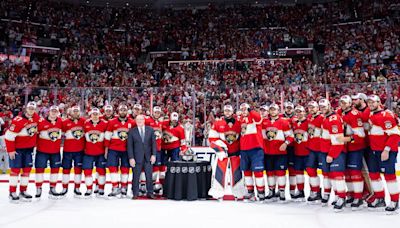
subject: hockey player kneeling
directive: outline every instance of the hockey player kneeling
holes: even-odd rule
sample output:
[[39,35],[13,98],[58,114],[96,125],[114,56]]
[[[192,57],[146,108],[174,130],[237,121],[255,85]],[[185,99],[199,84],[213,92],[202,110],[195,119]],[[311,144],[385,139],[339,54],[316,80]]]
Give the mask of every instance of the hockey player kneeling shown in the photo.
[[209,191],[209,195],[218,200],[222,201],[225,194],[226,188],[231,188],[235,199],[243,198],[244,192],[244,184],[242,176],[242,172],[240,170],[240,156],[228,156],[228,149],[226,144],[222,140],[218,140],[211,143],[210,147],[214,150],[216,154],[215,158],[212,162],[212,175],[211,188]]

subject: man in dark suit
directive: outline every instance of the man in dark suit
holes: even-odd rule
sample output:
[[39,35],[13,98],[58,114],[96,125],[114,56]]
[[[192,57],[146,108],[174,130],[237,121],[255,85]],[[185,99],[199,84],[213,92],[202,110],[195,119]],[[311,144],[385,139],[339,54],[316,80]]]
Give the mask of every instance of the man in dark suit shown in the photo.
[[151,127],[145,126],[145,120],[143,115],[139,115],[135,118],[137,127],[130,129],[129,131],[127,144],[129,161],[130,164],[133,168],[133,178],[132,183],[133,199],[137,199],[139,191],[139,180],[142,169],[144,169],[146,179],[147,197],[153,199],[155,198],[153,193],[152,172],[152,166],[156,160],[156,139],[154,130]]

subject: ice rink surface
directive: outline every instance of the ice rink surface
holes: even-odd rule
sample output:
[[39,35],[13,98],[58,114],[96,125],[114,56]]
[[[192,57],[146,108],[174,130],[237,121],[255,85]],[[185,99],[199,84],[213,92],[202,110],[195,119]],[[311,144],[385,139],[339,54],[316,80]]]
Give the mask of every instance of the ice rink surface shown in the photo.
[[[327,207],[296,202],[280,203],[249,203],[230,201],[196,201],[146,200],[117,199],[113,200],[93,198],[89,199],[77,199],[72,196],[72,185],[70,185],[70,192],[66,198],[58,200],[48,199],[48,184],[44,184],[43,188],[44,192],[40,201],[34,201],[30,203],[10,204],[8,198],[8,183],[0,183],[0,228],[33,227],[45,228],[50,227],[57,228],[86,227],[90,228],[109,227],[182,227],[194,228],[201,227],[208,228],[212,227],[269,228],[291,227],[304,228],[342,228],[346,227],[357,228],[395,228],[400,226],[400,215],[387,215],[383,212],[372,212],[365,209],[354,212],[347,208],[342,213],[335,213],[331,206]],[[30,184],[28,190],[30,194],[34,194],[35,190],[34,184]],[[110,193],[110,186],[106,186],[106,194]],[[0,175],[0,180],[7,179],[6,175]],[[84,193],[85,186],[80,187]]]

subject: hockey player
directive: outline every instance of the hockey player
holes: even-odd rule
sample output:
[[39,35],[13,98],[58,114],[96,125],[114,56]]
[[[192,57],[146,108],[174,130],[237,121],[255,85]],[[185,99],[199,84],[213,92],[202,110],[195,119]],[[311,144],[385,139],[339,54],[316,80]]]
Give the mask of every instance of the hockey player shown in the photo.
[[[323,172],[328,173],[329,176],[324,176],[324,179],[329,178],[335,194],[338,198],[334,204],[334,208],[336,212],[342,211],[345,205],[346,191],[346,184],[344,178],[344,174],[346,167],[346,154],[343,140],[344,136],[343,131],[343,122],[340,116],[333,111],[330,102],[324,98],[319,101],[319,106],[321,111],[324,116],[321,129],[322,129],[321,144],[321,152],[320,154],[322,163],[321,168]],[[325,191],[322,197],[321,204],[327,205],[330,196],[330,192]]]
[[162,113],[162,109],[158,106],[153,107],[153,112],[152,116],[149,116],[145,117],[145,125],[149,126],[153,128],[155,132],[157,146],[156,161],[153,167],[153,174],[154,192],[159,195],[162,195],[162,187],[164,184],[165,177],[166,171],[166,164],[164,160],[161,152],[162,136],[162,128],[163,118],[161,117]]
[[[241,129],[241,124],[233,115],[233,108],[230,104],[223,107],[224,114],[224,118],[220,120],[215,121],[209,133],[209,141],[213,149],[213,142],[219,147],[227,148],[216,153],[216,160],[213,166],[214,178],[212,181],[212,187],[209,192],[210,195],[217,199],[223,199],[226,185],[227,186],[225,182],[227,173],[230,178],[228,182],[231,185],[233,194],[236,199],[243,198],[244,192],[244,185],[242,177],[242,173],[240,170],[240,147],[239,140]],[[220,172],[216,172],[217,169]]]
[[104,114],[99,118],[102,120],[108,121],[114,118],[115,117],[114,113],[114,109],[112,105],[107,105],[105,106],[104,107]]
[[358,210],[363,203],[362,197],[363,189],[364,184],[361,170],[363,165],[363,158],[366,148],[366,143],[362,117],[362,113],[352,107],[352,100],[350,96],[344,95],[339,99],[340,108],[338,111],[338,113],[342,118],[344,122],[344,131],[345,135],[344,142],[346,142],[345,146],[347,151],[346,164],[346,176],[345,176],[347,187],[347,191],[348,199],[346,200],[346,204],[351,204],[352,210]]
[[304,173],[306,169],[306,164],[308,159],[309,151],[307,148],[308,144],[308,125],[309,125],[305,109],[303,106],[295,106],[296,119],[291,124],[293,132],[294,140],[294,171],[296,176],[296,180],[297,192],[292,191],[290,192],[291,198],[297,201],[304,201],[305,194],[304,193]]
[[136,104],[133,106],[132,119],[135,119],[136,117],[137,116],[141,114],[142,114],[142,106],[140,104]]
[[[294,157],[295,159],[294,150],[294,145],[290,144],[287,148],[288,167],[290,190],[291,192],[295,192],[296,186],[296,173],[294,169]],[[288,121],[290,130],[292,128],[291,123],[295,121],[297,117],[295,115],[294,108],[294,104],[291,102],[284,102],[284,113],[280,116]]]
[[42,186],[44,178],[44,171],[47,166],[48,162],[50,163],[50,185],[49,198],[56,198],[60,195],[56,191],[56,185],[58,180],[58,176],[59,170],[61,166],[61,156],[60,151],[61,147],[62,127],[62,120],[58,117],[60,113],[57,106],[51,106],[49,110],[49,114],[46,119],[42,118],[39,120],[38,127],[38,134],[37,148],[35,160],[36,178],[36,187],[37,189],[35,197],[40,199],[42,192]]
[[81,181],[82,177],[82,161],[84,152],[85,140],[84,129],[85,119],[81,115],[80,106],[73,106],[70,110],[69,117],[63,121],[63,125],[62,130],[64,133],[65,137],[63,149],[63,160],[62,158],[63,176],[62,181],[63,189],[60,195],[65,196],[68,191],[68,186],[70,178],[70,172],[72,167],[72,163],[74,163],[74,195],[78,197],[82,195],[80,188]]
[[383,109],[380,99],[377,95],[372,95],[368,97],[368,105],[371,111],[369,119],[370,128],[369,135],[369,139],[371,150],[371,152],[367,153],[367,162],[375,198],[373,202],[369,203],[368,207],[372,209],[379,209],[386,206],[384,196],[384,188],[381,180],[380,173],[383,173],[386,181],[387,189],[390,195],[391,203],[384,209],[389,213],[397,213],[399,206],[399,187],[395,172],[395,164],[398,151],[398,147],[400,140],[400,131],[396,124],[396,120],[393,113],[391,111]]
[[[310,194],[307,200],[308,202],[313,203],[321,199],[320,188],[320,179],[317,173],[317,168],[319,168],[322,163],[322,158],[320,154],[320,150],[321,134],[322,133],[321,128],[323,117],[320,113],[318,103],[315,101],[310,101],[308,104],[308,110],[309,114],[308,119],[308,143],[307,147],[310,152],[307,159],[306,170],[309,177],[310,189]],[[328,177],[328,173],[322,172],[324,179],[324,186],[325,192],[329,193],[331,190],[331,185]]]
[[177,112],[172,112],[169,121],[164,121],[162,127],[163,133],[162,137],[163,141],[162,145],[163,155],[161,156],[165,156],[164,161],[175,161],[179,160],[179,155],[187,150],[185,140],[185,136],[183,127],[179,123],[179,116]]
[[[105,134],[105,144],[106,150],[105,156],[107,160],[107,166],[109,170],[111,179],[112,187],[112,192],[107,196],[112,197],[117,197],[120,193],[122,197],[127,197],[127,190],[129,170],[129,163],[127,153],[127,141],[129,129],[135,127],[135,121],[128,117],[128,108],[125,104],[120,104],[118,108],[118,116],[108,121],[108,125],[107,130]],[[118,180],[118,172],[121,171],[120,182]]]
[[85,178],[85,182],[87,190],[84,197],[89,197],[92,195],[93,183],[93,179],[92,174],[93,164],[95,164],[96,170],[98,174],[98,183],[99,187],[98,194],[100,197],[104,196],[105,174],[106,163],[105,152],[105,137],[104,137],[107,127],[107,122],[103,120],[100,120],[100,110],[97,108],[93,108],[89,113],[90,119],[85,122],[84,130],[85,134],[86,143],[85,144],[85,154],[83,158],[83,163],[82,167],[84,172]]
[[250,107],[246,102],[240,105],[241,116],[240,119],[241,126],[240,145],[240,169],[244,172],[245,180],[245,184],[247,189],[247,193],[244,197],[245,201],[255,201],[253,174],[254,174],[257,191],[258,195],[258,199],[261,201],[265,200],[265,184],[263,172],[264,168],[264,158],[262,134],[257,125],[261,124],[262,119],[259,113],[255,111],[250,109]]
[[[35,102],[29,102],[26,106],[26,108],[22,114],[17,116],[13,119],[9,128],[5,134],[5,141],[6,147],[9,157],[10,172],[9,187],[9,197],[12,202],[18,202],[21,198],[21,201],[31,201],[32,196],[27,193],[27,188],[29,181],[29,176],[32,166],[33,160],[32,156],[35,145],[36,147],[37,135],[37,128],[39,117],[35,111],[37,106]],[[17,195],[16,191],[20,174],[21,172],[20,183],[20,194]]]
[[[264,141],[264,149],[265,155],[264,159],[265,169],[267,173],[267,179],[269,188],[269,192],[265,200],[271,200],[279,195],[279,198],[282,202],[286,200],[285,194],[286,180],[286,173],[288,160],[287,150],[287,146],[293,142],[293,134],[290,128],[289,122],[284,118],[279,116],[279,107],[276,103],[269,106],[269,118],[262,121],[262,129]],[[276,182],[278,186],[279,194],[275,194]]]

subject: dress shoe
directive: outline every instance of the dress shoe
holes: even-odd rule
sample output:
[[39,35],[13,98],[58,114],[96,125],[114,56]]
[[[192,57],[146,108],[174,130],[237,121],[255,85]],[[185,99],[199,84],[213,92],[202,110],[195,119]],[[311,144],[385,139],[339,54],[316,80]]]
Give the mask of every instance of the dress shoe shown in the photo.
[[138,196],[137,195],[133,195],[132,198],[132,200],[137,200],[138,198]]
[[147,197],[149,199],[155,199],[156,198],[154,194],[148,194]]

